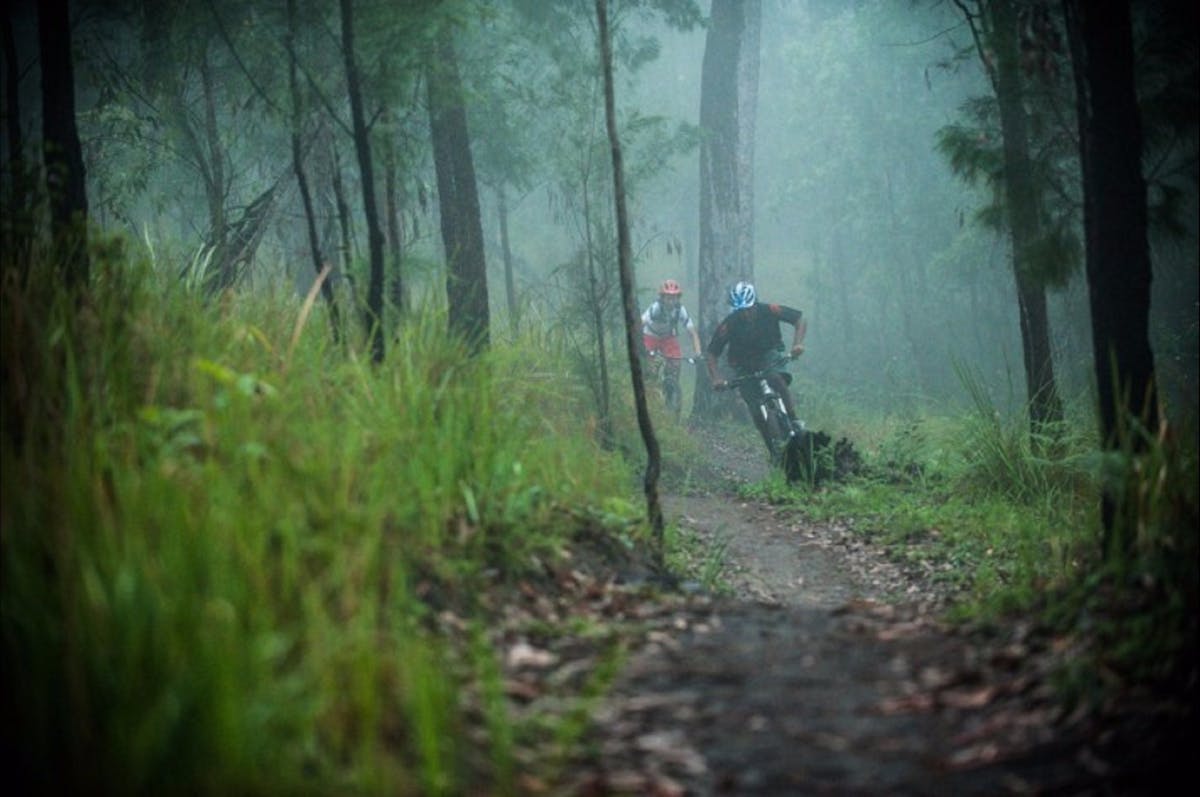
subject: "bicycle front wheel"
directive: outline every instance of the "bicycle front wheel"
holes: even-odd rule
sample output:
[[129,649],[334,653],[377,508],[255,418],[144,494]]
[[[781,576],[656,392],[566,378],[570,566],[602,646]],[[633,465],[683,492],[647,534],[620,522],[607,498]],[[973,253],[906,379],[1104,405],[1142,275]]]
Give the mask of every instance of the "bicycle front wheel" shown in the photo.
[[783,460],[791,435],[790,422],[786,413],[780,402],[777,401],[764,405],[766,425],[767,446],[773,461],[779,464],[783,464]]
[[663,381],[663,390],[665,403],[668,409],[674,418],[678,419],[681,412],[682,402],[682,393],[680,385],[676,379],[668,377]]

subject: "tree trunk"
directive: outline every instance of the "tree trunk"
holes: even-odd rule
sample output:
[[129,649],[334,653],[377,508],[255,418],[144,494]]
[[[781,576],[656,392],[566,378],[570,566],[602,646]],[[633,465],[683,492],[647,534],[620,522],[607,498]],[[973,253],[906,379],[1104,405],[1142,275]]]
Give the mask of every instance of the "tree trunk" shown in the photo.
[[[1148,337],[1152,274],[1147,231],[1147,190],[1141,167],[1142,133],[1134,80],[1134,61],[1129,4],[1094,3],[1066,0],[1065,5],[1071,37],[1078,103],[1086,242],[1086,264],[1102,445],[1109,450],[1120,448],[1120,431],[1129,419],[1139,419],[1152,435],[1159,429],[1155,361]],[[1133,540],[1119,528],[1114,497],[1106,493],[1103,499],[1104,551],[1108,556],[1124,553]],[[1132,435],[1132,444],[1139,449],[1144,441]]]
[[202,54],[199,67],[204,105],[204,158],[208,166],[206,188],[210,217],[210,244],[213,248],[211,262],[216,264],[216,271],[206,284],[214,294],[233,286],[237,279],[233,257],[228,244],[229,223],[225,208],[225,199],[227,191],[225,161],[225,155],[221,143],[216,111],[215,89],[207,49]]
[[7,154],[10,168],[14,168],[22,157],[23,149],[20,109],[20,71],[12,20],[13,9],[7,3],[0,15],[0,43],[3,47],[5,82],[5,115]]
[[583,205],[585,243],[584,257],[587,268],[589,299],[588,305],[591,311],[593,332],[595,336],[597,360],[599,368],[599,382],[595,389],[595,397],[599,415],[599,424],[602,445],[608,450],[613,444],[613,431],[610,398],[611,394],[607,358],[606,332],[604,322],[607,294],[601,287],[596,260],[596,251],[592,233],[593,223],[590,202],[591,147],[587,147],[587,167],[584,173],[581,193]]
[[504,271],[506,303],[508,314],[510,332],[515,338],[519,330],[519,314],[514,275],[514,266],[509,235],[509,215],[506,192],[502,184],[497,190],[497,208],[501,242],[501,253]]
[[[932,338],[926,330],[923,322],[929,312],[925,306],[928,295],[925,285],[924,270],[921,264],[921,254],[912,252],[910,247],[896,247],[892,253],[891,271],[896,277],[898,300],[897,305],[904,337],[909,346],[908,373],[915,374],[915,380],[921,394],[928,396],[933,394],[936,382],[934,378],[929,353]],[[903,239],[901,220],[896,204],[891,172],[885,168],[884,177],[893,243]]]
[[633,286],[632,253],[625,197],[622,156],[616,123],[610,34],[608,28],[606,0],[595,0],[604,77],[606,121],[612,156],[614,193],[618,241],[618,259],[621,289],[623,301],[627,350],[634,393],[639,427],[647,451],[648,459],[644,482],[648,519],[653,532],[657,557],[662,558],[664,521],[657,486],[660,469],[660,452],[647,404],[641,366],[640,315]]
[[387,227],[388,259],[390,268],[389,297],[398,314],[403,315],[406,308],[406,286],[402,274],[403,240],[403,229],[399,208],[399,195],[395,146],[389,135],[385,145],[385,211]]
[[[320,275],[325,267],[325,259],[322,254],[308,179],[304,167],[304,160],[301,143],[301,98],[298,85],[295,46],[295,26],[296,0],[287,0],[287,48],[289,55],[289,85],[292,103],[291,138],[291,148],[293,167],[302,201],[309,245],[315,275]],[[340,340],[340,313],[330,280],[326,277],[321,286],[321,292],[329,310],[332,336],[335,344]]]
[[490,332],[489,305],[481,219],[476,181],[460,78],[450,32],[444,28],[439,34],[429,68],[427,86],[432,142],[438,186],[441,228],[447,266],[446,285],[450,331],[464,339],[472,351],[480,351],[488,345]]
[[75,118],[75,94],[71,53],[71,39],[67,0],[44,0],[38,4],[38,20],[42,85],[43,121],[43,153],[53,235],[65,283],[72,289],[82,288],[90,280],[90,263],[86,245],[88,209],[82,151]]
[[1040,233],[1040,202],[1033,180],[1029,151],[1027,123],[1018,60],[1018,16],[1011,0],[996,0],[991,5],[997,54],[996,87],[1003,141],[1005,200],[1012,243],[1012,267],[1016,285],[1031,428],[1036,433],[1048,424],[1062,421],[1062,407],[1056,386],[1044,287],[1035,270],[1031,255]]
[[369,277],[365,320],[369,334],[372,362],[381,363],[385,355],[385,342],[383,330],[383,285],[384,263],[383,240],[377,207],[369,131],[366,123],[354,46],[353,15],[353,0],[340,0],[342,44],[348,92],[351,109],[355,147],[360,169],[364,215],[368,233]]
[[[753,279],[753,158],[761,18],[761,0],[713,0],[702,68],[700,123],[704,135],[700,150],[700,215],[698,323],[701,337],[706,341],[727,310],[726,291],[733,282]],[[693,414],[712,416],[718,405],[703,369],[697,369]]]
[[8,184],[4,201],[8,209],[9,218],[0,227],[0,243],[18,269],[18,273],[23,276],[27,272],[31,224],[28,191],[29,170],[24,161],[24,144],[21,126],[19,61],[12,20],[13,8],[7,3],[0,13],[0,42],[3,46],[4,68],[4,107],[6,132]]
[[340,156],[335,145],[331,142],[330,146],[331,154],[331,181],[334,198],[340,238],[341,267],[348,281],[353,285],[353,275],[354,243],[351,214],[342,176]]

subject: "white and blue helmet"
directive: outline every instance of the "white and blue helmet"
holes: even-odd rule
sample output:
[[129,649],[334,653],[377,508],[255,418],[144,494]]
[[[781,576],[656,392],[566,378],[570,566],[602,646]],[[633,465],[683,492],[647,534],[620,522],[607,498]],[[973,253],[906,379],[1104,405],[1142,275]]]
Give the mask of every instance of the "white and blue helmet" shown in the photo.
[[740,281],[730,289],[729,294],[730,306],[736,310],[753,306],[756,302],[756,292],[753,284],[744,281]]

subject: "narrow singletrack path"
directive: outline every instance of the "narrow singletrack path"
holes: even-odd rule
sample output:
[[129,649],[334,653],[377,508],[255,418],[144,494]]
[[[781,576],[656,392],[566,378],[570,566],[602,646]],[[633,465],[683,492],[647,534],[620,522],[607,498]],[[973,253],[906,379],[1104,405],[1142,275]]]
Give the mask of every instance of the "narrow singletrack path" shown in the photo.
[[1044,653],[1019,630],[984,640],[942,626],[922,585],[836,523],[809,524],[774,506],[744,499],[729,489],[709,494],[663,496],[668,520],[722,554],[725,579],[733,595],[694,597],[678,609],[668,631],[656,630],[630,657],[616,685],[595,714],[594,758],[580,775],[577,792],[583,794],[729,795],[838,795],[1153,794],[1154,773],[1119,771],[1106,760],[1111,743],[1092,726],[1063,715],[1045,682]]

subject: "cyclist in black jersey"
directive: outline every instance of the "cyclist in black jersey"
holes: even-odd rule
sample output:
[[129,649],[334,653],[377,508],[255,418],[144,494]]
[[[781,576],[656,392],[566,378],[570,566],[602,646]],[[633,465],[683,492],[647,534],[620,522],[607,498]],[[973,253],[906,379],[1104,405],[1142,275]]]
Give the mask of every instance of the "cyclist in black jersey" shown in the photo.
[[[770,368],[769,382],[782,398],[790,416],[795,417],[795,407],[789,386],[792,377],[781,363],[786,362],[784,345],[780,327],[781,322],[790,324],[795,328],[792,343],[787,353],[797,358],[805,351],[804,342],[807,325],[800,310],[784,305],[759,302],[753,284],[739,281],[730,291],[729,296],[732,311],[715,329],[706,352],[706,362],[711,383],[716,390],[726,387],[718,372],[718,362],[724,352],[729,365],[739,376]],[[754,385],[741,385],[741,395],[751,409],[751,415],[760,432],[766,437],[767,431],[759,414],[752,411],[757,398]]]

